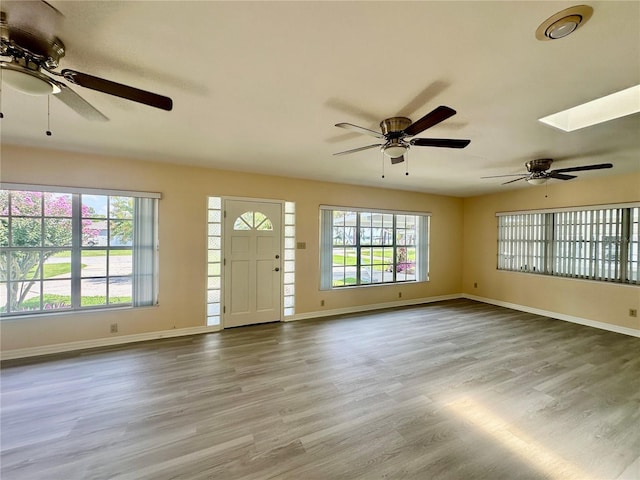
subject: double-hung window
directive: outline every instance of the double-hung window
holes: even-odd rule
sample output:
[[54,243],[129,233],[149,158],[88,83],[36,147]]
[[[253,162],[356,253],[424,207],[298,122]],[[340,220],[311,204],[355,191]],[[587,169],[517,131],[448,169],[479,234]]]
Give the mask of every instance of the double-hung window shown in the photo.
[[377,284],[423,281],[428,280],[428,247],[429,213],[402,212],[325,206],[321,206],[321,288],[326,289]]
[[639,284],[640,249],[639,230],[640,205],[616,205],[610,206],[575,208],[516,213],[498,213],[498,269],[622,283]]
[[0,313],[4,316],[58,312],[99,308],[152,305],[157,303],[157,215],[159,194],[135,192],[2,184],[0,191]]

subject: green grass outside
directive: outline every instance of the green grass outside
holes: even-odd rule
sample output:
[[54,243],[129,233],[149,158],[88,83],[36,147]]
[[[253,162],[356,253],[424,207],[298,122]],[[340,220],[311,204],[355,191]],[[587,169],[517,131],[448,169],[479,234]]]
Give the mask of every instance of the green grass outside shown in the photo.
[[[43,305],[54,305],[58,308],[69,308],[71,304],[71,300],[70,296],[51,294],[43,294]],[[106,296],[87,296],[81,298],[81,304],[83,307],[88,306],[93,306],[106,305]],[[30,310],[40,310],[40,302],[38,297],[35,297],[22,302],[21,306],[25,309]],[[109,305],[120,304],[128,304],[132,301],[131,297],[111,297]]]
[[[43,266],[43,278],[46,279],[60,275],[67,274],[71,272],[71,263],[57,263],[49,264],[45,263]],[[37,266],[33,267],[29,273],[27,278],[33,278],[37,270]],[[87,264],[82,264],[80,268],[85,268]]]

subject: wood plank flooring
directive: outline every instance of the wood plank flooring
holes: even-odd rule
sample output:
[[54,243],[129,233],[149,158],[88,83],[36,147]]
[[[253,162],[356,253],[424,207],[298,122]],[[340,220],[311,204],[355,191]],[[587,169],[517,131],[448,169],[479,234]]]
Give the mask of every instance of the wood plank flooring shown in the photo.
[[319,320],[236,328],[214,334],[164,340],[44,358],[5,362],[1,371],[0,476],[3,480],[148,479],[299,479],[303,480],[368,479],[640,479],[640,339],[466,300],[454,301]]

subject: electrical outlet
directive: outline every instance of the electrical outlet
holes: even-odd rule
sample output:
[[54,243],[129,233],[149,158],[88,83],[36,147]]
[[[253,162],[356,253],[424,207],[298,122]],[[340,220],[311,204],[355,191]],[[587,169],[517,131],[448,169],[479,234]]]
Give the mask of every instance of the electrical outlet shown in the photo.
[[398,292],[398,298],[402,298],[402,292]]
[[323,306],[325,305],[325,300],[321,300],[320,305]]
[[116,323],[114,323],[110,325],[110,333],[117,333],[118,331],[118,324]]
[[474,282],[474,288],[478,288],[478,283],[476,282]]
[[632,317],[637,317],[638,313],[637,309],[629,309],[629,316]]

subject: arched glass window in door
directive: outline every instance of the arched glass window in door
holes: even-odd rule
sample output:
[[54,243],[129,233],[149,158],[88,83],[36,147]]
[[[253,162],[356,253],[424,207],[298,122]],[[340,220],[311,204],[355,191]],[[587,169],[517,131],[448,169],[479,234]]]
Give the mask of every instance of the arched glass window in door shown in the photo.
[[270,219],[264,214],[260,212],[247,211],[237,218],[234,223],[234,230],[256,230],[269,231],[273,230],[273,225]]

